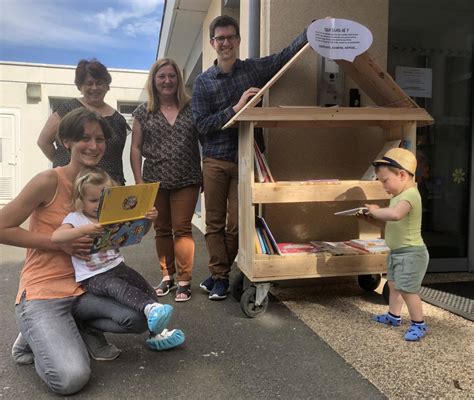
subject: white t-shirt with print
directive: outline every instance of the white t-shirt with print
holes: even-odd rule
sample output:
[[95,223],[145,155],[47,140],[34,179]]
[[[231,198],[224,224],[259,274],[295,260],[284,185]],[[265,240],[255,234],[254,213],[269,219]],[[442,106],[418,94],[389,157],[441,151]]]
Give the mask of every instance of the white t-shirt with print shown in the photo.
[[[117,249],[110,249],[112,250],[101,251],[90,255],[90,259],[86,261],[73,256],[71,257],[75,272],[75,278],[76,282],[80,282],[93,276],[102,273],[115,267],[125,260]],[[93,223],[81,212],[74,212],[68,214],[63,221],[63,224],[69,224],[75,227]]]

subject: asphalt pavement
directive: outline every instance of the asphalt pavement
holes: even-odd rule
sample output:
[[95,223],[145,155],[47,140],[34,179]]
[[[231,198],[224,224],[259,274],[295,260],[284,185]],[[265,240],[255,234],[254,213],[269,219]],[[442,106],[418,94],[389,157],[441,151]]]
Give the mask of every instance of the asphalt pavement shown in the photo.
[[[208,276],[206,251],[203,234],[195,228],[196,253],[195,257],[192,299],[184,303],[174,303],[173,293],[162,299],[176,308],[169,328],[179,327],[186,333],[186,343],[179,348],[164,352],[153,352],[145,347],[146,335],[108,335],[108,339],[123,350],[119,358],[110,362],[92,362],[92,375],[89,383],[82,391],[72,397],[80,399],[214,399],[377,399],[386,397],[340,356],[283,304],[271,297],[267,312],[258,318],[250,319],[242,313],[239,303],[230,296],[224,301],[210,301],[199,287],[199,282]],[[14,303],[24,251],[0,245],[0,317],[0,399],[42,399],[57,398],[36,375],[33,365],[21,366],[15,364],[10,355],[11,347],[18,333],[14,316]],[[141,244],[124,249],[123,253],[128,264],[139,270],[154,286],[160,282],[160,275],[156,260],[153,237],[150,233]]]

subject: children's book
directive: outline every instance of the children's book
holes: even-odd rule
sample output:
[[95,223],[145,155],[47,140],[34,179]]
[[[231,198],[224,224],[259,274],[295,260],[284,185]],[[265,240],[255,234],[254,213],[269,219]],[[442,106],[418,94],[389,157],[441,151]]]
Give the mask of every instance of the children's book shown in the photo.
[[348,245],[355,248],[366,252],[371,253],[389,252],[390,250],[386,244],[384,239],[353,239],[344,243],[348,244]]
[[292,255],[304,255],[313,254],[323,252],[325,251],[320,248],[309,243],[278,243],[278,247],[281,254],[285,256]]
[[356,207],[358,208],[349,209],[334,213],[334,215],[341,216],[354,216],[368,213],[368,208],[366,207]]
[[335,242],[311,241],[310,243],[315,246],[318,246],[322,251],[327,252],[333,255],[358,255],[363,252],[343,242]]
[[99,214],[98,221],[103,226],[104,230],[101,236],[96,237],[91,249],[91,253],[140,243],[143,237],[150,229],[152,222],[145,217],[146,212],[150,210],[154,205],[159,186],[159,182],[127,186],[120,186],[105,188],[102,193],[99,205]]

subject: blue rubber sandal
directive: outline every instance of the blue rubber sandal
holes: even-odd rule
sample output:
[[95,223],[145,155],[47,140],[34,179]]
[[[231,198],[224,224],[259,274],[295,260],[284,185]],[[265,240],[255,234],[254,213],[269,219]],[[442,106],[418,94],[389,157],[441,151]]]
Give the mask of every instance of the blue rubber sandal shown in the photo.
[[146,340],[146,344],[150,349],[158,351],[168,350],[176,347],[184,343],[185,339],[185,335],[182,331],[178,329],[174,329],[170,331],[164,329],[160,334],[153,336]]
[[171,318],[173,311],[173,306],[166,304],[159,304],[152,308],[149,315],[147,319],[149,331],[153,334],[163,331],[168,324]]
[[424,324],[412,324],[408,330],[406,332],[404,337],[406,341],[418,341],[424,337],[428,332],[428,327],[426,323],[422,323]]
[[388,313],[384,313],[386,314],[375,315],[372,319],[377,322],[383,324],[398,327],[396,326],[400,326],[402,322],[401,319],[398,319],[393,317]]

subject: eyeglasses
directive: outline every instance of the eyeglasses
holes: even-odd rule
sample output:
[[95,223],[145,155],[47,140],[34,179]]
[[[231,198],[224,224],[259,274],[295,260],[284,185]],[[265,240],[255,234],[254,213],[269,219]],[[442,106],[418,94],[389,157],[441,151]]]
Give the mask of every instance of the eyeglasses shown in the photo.
[[237,40],[239,37],[240,36],[235,34],[233,35],[221,36],[213,37],[212,40],[215,40],[217,43],[222,44],[227,40],[230,42]]
[[171,73],[169,74],[158,74],[154,77],[157,77],[155,78],[161,81],[165,81],[167,78],[172,81],[178,80],[177,79],[177,74]]

